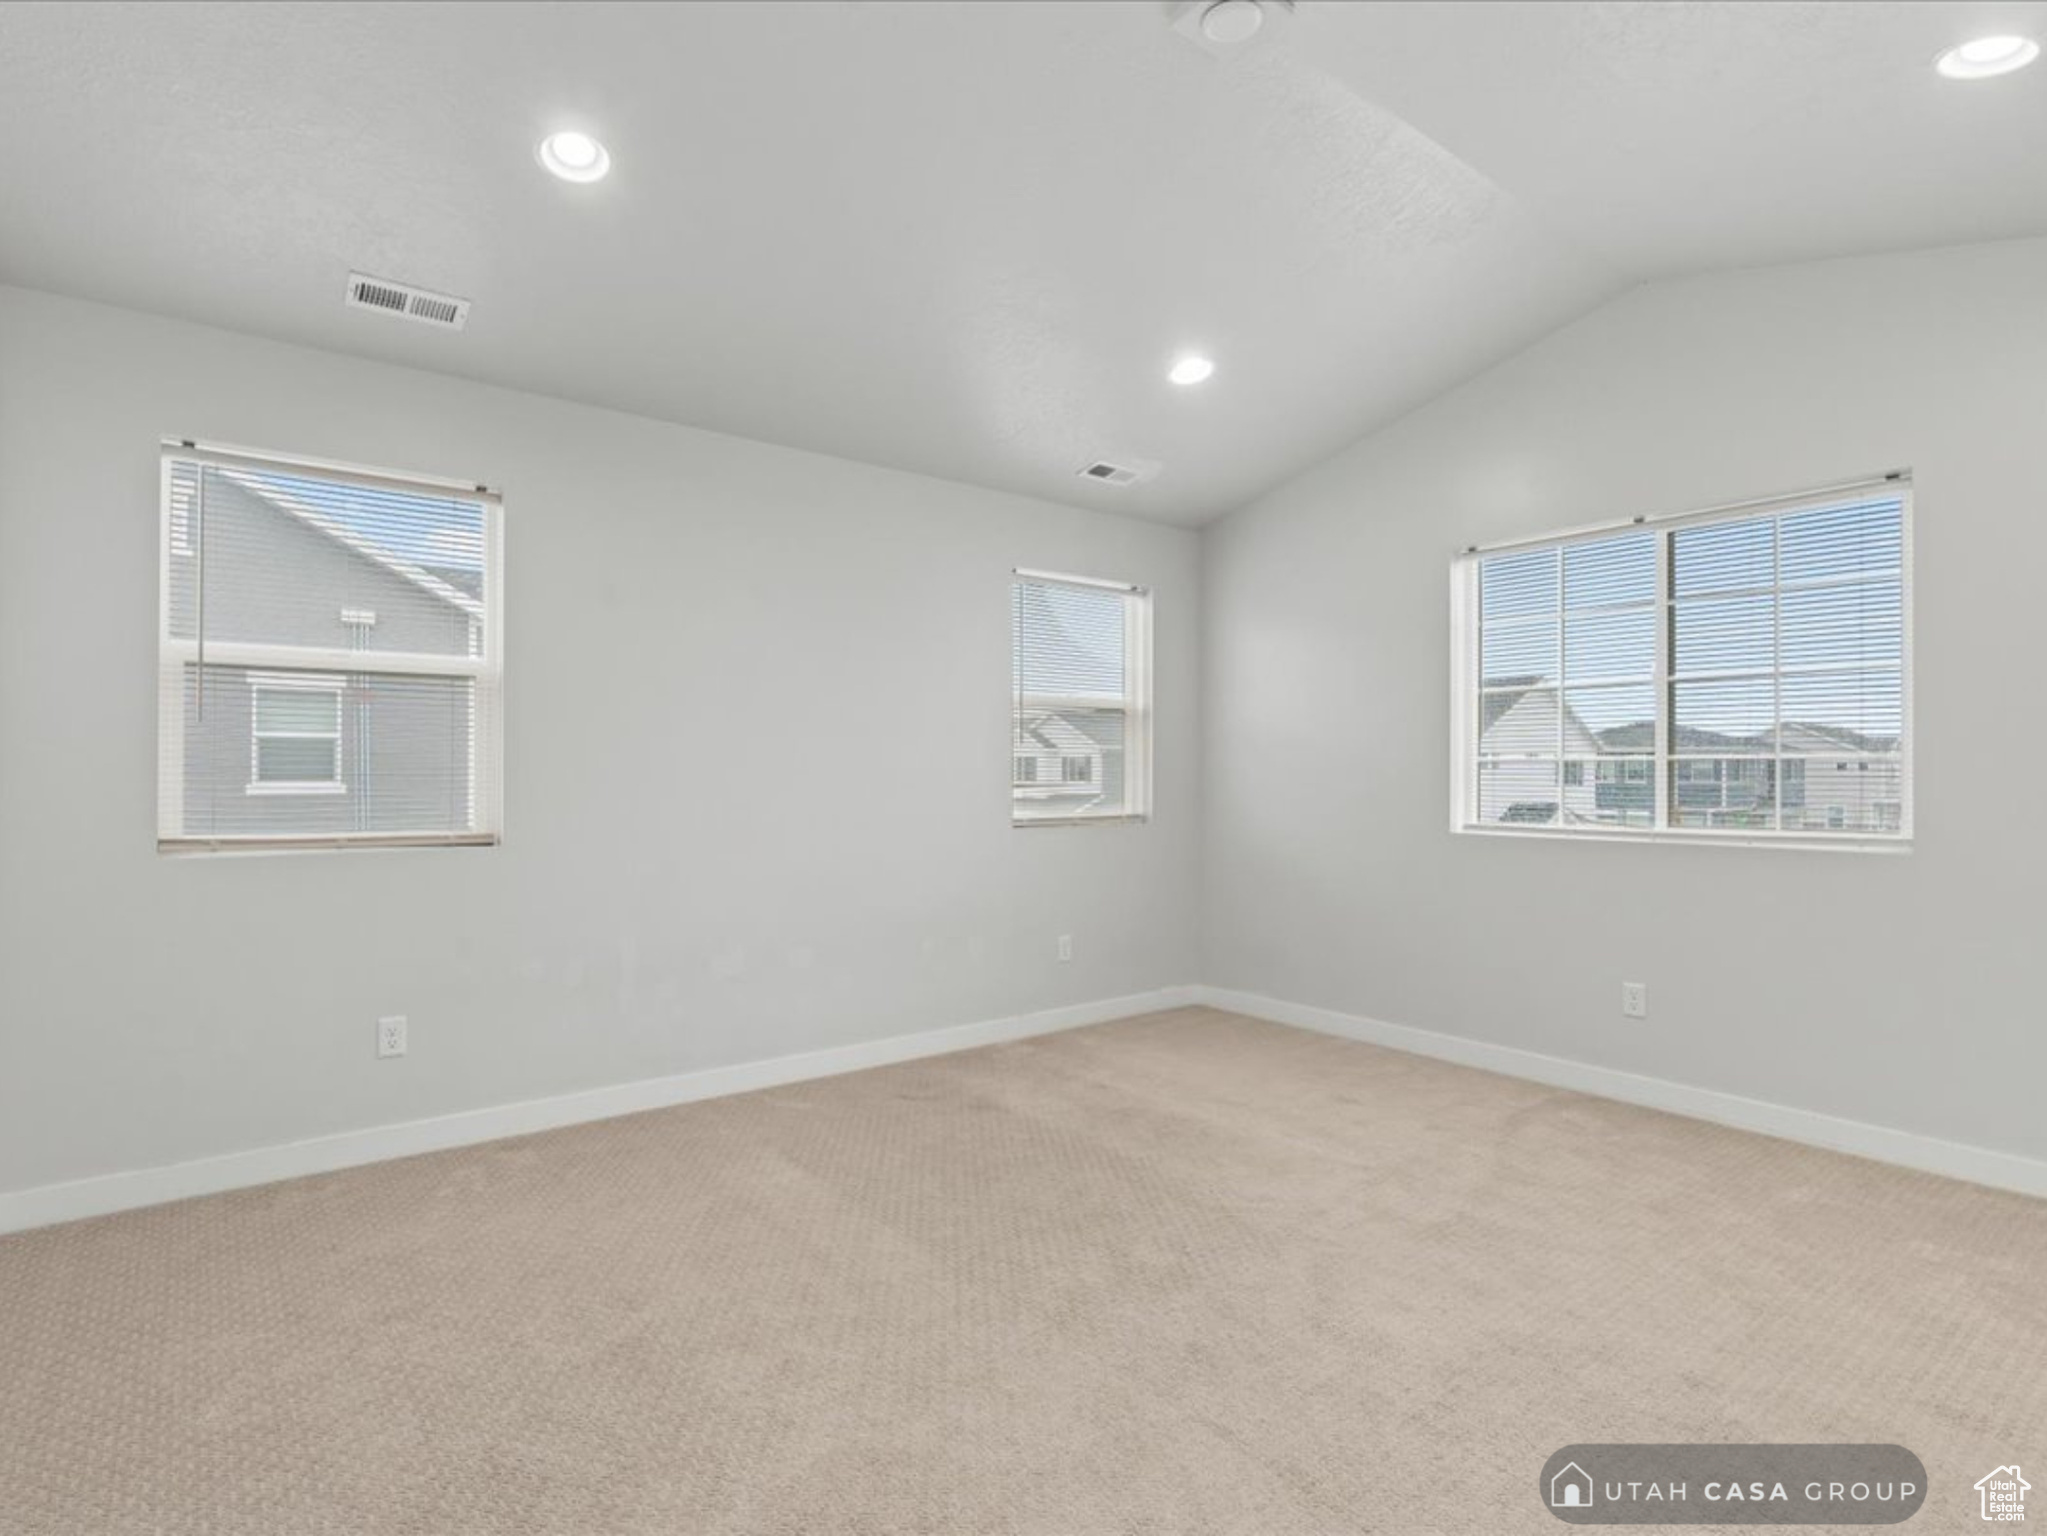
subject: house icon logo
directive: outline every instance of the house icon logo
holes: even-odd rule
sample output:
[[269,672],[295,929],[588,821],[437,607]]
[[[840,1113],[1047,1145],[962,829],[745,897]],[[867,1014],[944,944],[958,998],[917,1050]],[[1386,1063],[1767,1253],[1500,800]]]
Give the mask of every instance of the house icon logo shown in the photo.
[[1590,1506],[1593,1502],[1593,1484],[1590,1475],[1572,1461],[1558,1471],[1551,1479],[1549,1503],[1556,1508],[1576,1508]]
[[2018,1464],[1997,1467],[1974,1485],[1981,1498],[1980,1512],[1982,1520],[2003,1523],[2019,1523],[2025,1520],[2024,1499],[2031,1486],[2022,1478]]

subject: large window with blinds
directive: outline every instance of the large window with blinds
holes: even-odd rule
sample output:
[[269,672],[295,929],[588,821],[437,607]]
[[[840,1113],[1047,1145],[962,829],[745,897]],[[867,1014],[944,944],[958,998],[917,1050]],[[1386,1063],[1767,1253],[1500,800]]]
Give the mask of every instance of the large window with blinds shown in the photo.
[[1018,570],[1012,581],[1012,819],[1018,826],[1136,820],[1148,815],[1150,778],[1150,595],[1131,585]]
[[1467,552],[1455,566],[1454,826],[1466,830],[1899,845],[1911,836],[1909,670],[1910,480],[1901,474],[1827,492]]
[[477,488],[176,444],[163,449],[159,706],[159,846],[167,851],[368,845],[494,843],[500,834],[501,511],[497,495]]

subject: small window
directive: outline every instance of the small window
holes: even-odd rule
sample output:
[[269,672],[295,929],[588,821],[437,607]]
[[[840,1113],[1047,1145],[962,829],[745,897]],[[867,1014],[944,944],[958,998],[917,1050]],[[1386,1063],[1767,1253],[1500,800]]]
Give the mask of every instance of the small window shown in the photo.
[[1140,819],[1148,813],[1150,780],[1150,597],[1143,589],[1120,584],[1019,571],[1012,584],[1012,751],[1017,766],[1012,785],[1012,820],[1019,825],[1080,821]]
[[337,677],[254,674],[250,675],[251,762],[249,793],[346,793],[340,774],[341,757],[343,680]]
[[164,450],[159,698],[159,847],[167,851],[392,844],[492,843],[498,839],[501,671],[499,586],[500,506],[493,493],[419,479],[170,444]]
[[1458,562],[1454,825],[1460,830],[1533,826],[1588,835],[1629,832],[1904,841],[1910,834],[1907,613],[1910,485],[1902,474],[1848,490],[1471,552]]

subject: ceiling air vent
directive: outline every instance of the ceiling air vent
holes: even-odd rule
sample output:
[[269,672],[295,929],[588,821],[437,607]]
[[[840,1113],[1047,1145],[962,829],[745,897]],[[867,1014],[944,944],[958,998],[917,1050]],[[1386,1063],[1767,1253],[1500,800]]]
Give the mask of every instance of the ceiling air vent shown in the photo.
[[1134,459],[1124,462],[1097,460],[1077,471],[1078,477],[1106,485],[1123,486],[1150,480],[1158,474],[1161,466],[1151,461]]
[[465,327],[470,305],[468,300],[360,273],[350,273],[346,300],[349,306],[377,311],[443,328],[461,330]]

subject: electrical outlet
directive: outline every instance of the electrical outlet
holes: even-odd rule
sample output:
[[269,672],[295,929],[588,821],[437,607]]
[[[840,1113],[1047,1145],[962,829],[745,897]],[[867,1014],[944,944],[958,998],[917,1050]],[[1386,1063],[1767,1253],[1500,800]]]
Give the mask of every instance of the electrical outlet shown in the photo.
[[377,1020],[377,1054],[379,1058],[399,1057],[407,1054],[408,1042],[408,1022],[406,1016],[386,1016]]
[[1648,1010],[1646,985],[1638,982],[1622,982],[1622,1012],[1625,1017],[1640,1020],[1646,1019]]
[[1061,962],[1070,962],[1073,957],[1073,937],[1069,934],[1061,934],[1057,940],[1057,959]]

